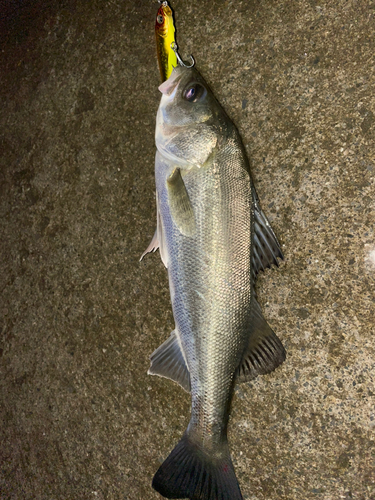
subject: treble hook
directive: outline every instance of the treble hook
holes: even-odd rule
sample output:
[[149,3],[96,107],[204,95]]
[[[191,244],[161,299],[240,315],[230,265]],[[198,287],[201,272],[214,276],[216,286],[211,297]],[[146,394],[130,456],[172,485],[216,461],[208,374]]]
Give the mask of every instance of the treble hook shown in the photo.
[[171,44],[171,48],[174,52],[178,61],[178,63],[182,66],[187,68],[191,68],[195,65],[195,61],[192,55],[190,55],[190,56],[192,63],[190,66],[186,65],[182,60],[179,54],[178,53],[178,47],[176,43],[176,42],[173,41]]

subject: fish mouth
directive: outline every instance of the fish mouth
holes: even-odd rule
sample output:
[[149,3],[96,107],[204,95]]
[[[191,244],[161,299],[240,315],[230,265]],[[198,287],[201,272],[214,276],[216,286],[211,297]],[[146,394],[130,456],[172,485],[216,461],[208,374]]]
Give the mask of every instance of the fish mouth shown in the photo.
[[170,77],[158,87],[159,91],[164,95],[169,97],[173,95],[181,79],[182,76],[179,65],[178,67],[174,68]]

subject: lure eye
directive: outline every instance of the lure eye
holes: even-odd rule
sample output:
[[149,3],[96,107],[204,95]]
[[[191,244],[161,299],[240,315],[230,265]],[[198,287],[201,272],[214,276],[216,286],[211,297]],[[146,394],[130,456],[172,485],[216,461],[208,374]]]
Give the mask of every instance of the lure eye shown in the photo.
[[193,83],[195,84],[191,84],[184,90],[183,94],[183,98],[189,102],[196,102],[205,96],[206,92],[206,90],[204,86],[198,83]]
[[158,15],[157,17],[157,21],[159,24],[163,24],[163,17],[162,15]]

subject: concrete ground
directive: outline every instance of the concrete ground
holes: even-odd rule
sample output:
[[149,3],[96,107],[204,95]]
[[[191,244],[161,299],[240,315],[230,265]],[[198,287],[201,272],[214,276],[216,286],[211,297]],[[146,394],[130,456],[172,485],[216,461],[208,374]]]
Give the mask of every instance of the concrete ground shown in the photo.
[[[105,499],[152,500],[162,498],[150,488],[154,472],[182,434],[189,420],[189,396],[172,382],[147,375],[150,354],[174,329],[166,273],[158,254],[137,261],[153,235],[155,224],[155,192],[153,172],[155,115],[160,97],[154,37],[157,1],[3,0],[0,12],[0,388],[0,500],[100,500]],[[266,1],[173,0],[181,55],[193,54],[199,69],[240,130],[249,155],[260,201],[283,245],[285,261],[280,268],[268,271],[258,279],[258,293],[264,314],[287,348],[287,361],[275,373],[237,387],[233,403],[229,436],[234,464],[246,500],[375,500],[375,310],[375,94],[375,2],[371,0],[304,0]]]

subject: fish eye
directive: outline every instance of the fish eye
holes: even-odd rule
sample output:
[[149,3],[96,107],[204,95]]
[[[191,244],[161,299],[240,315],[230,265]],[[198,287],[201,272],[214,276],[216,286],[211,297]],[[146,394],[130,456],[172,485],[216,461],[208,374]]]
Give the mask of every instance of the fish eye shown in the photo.
[[157,17],[157,21],[159,24],[163,24],[163,17],[162,15],[158,15]]
[[185,90],[183,92],[183,98],[189,102],[196,102],[201,99],[206,95],[206,90],[204,86],[198,83],[193,83],[195,84],[189,84]]

